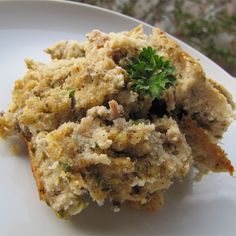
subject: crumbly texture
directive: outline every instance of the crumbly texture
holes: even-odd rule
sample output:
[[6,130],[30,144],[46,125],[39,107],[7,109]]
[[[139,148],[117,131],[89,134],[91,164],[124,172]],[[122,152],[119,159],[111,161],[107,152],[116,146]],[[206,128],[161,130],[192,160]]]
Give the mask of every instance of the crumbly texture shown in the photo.
[[155,47],[159,54],[171,60],[175,66],[176,70],[177,82],[175,89],[175,101],[176,107],[180,107],[186,111],[191,117],[199,123],[197,124],[207,130],[212,137],[213,138],[220,139],[233,119],[234,102],[232,100],[232,96],[221,86],[207,78],[201,66],[198,61],[194,59],[181,49],[181,48],[175,41],[171,39],[163,32],[159,29],[154,29],[150,39],[153,47]]
[[[85,42],[69,41],[61,41],[44,51],[50,54],[52,61],[46,64],[26,59],[27,72],[22,79],[16,81],[11,102],[7,111],[0,113],[0,136],[4,138],[15,135],[25,140],[28,144],[33,173],[37,183],[41,199],[47,202],[58,215],[65,217],[76,214],[88,206],[88,197],[100,205],[106,200],[111,203],[114,211],[118,211],[123,203],[136,208],[155,210],[163,204],[163,194],[176,179],[182,179],[193,164],[205,173],[209,171],[233,173],[233,168],[225,153],[217,144],[234,117],[235,104],[230,94],[221,86],[207,77],[199,63],[182,50],[180,46],[159,29],[154,29],[150,37],[143,33],[141,25],[128,32],[106,33],[95,30],[89,33]],[[138,55],[144,47],[153,47],[158,54],[171,61],[175,68],[176,81],[174,86],[167,89],[159,100],[133,90],[125,66],[130,58]]]
[[213,142],[211,140],[207,134],[201,127],[198,127],[197,122],[190,117],[184,117],[181,121],[180,127],[184,133],[189,144],[192,148],[192,154],[194,159],[195,165],[201,169],[204,167],[206,171],[207,170],[211,170],[215,172],[229,172],[233,176],[234,169],[230,161],[225,157],[225,153],[220,146]]
[[80,123],[65,123],[57,130],[49,133],[43,132],[38,135],[33,146],[31,159],[37,176],[39,176],[42,198],[57,212],[64,217],[75,214],[79,212],[89,204],[85,200],[87,195],[91,196],[93,200],[102,205],[107,198],[110,201],[115,211],[119,210],[121,203],[136,203],[143,208],[156,208],[160,206],[160,201],[153,205],[153,198],[162,199],[163,191],[169,188],[175,178],[183,178],[188,172],[192,162],[191,154],[191,150],[184,136],[180,131],[176,122],[171,118],[164,117],[160,119],[154,119],[152,124],[139,120],[134,123],[132,120],[126,121],[119,113],[115,114],[119,105],[114,101],[110,101],[110,110],[102,106],[94,107],[88,110],[86,117],[82,119]]

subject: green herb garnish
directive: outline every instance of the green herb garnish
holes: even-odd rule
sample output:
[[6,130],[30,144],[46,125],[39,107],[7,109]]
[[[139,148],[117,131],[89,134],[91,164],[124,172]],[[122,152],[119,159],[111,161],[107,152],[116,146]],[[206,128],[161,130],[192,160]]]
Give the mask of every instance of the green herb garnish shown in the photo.
[[76,90],[73,90],[69,92],[69,97],[70,99],[74,99],[75,91]]
[[173,73],[174,73],[175,69],[171,62],[171,61],[165,59],[161,56],[157,55],[155,50],[151,47],[146,47],[148,48],[143,48],[141,52],[138,57],[132,57],[128,63],[125,68],[130,77],[132,84],[132,89],[137,92],[141,92],[141,91],[155,99],[155,98],[159,99],[163,94],[164,90],[169,88],[169,87],[173,86],[176,79]]

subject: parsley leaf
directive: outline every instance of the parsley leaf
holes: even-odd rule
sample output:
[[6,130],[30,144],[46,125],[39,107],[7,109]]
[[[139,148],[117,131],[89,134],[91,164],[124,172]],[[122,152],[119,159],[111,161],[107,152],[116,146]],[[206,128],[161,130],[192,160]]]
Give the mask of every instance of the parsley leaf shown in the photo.
[[141,52],[138,57],[132,57],[128,63],[125,68],[132,82],[132,89],[137,92],[143,91],[145,94],[150,95],[153,99],[157,98],[158,100],[163,94],[165,89],[167,89],[172,86],[173,86],[176,79],[173,73],[174,73],[175,69],[171,62],[171,61],[165,59],[161,56],[157,55],[155,50],[151,47],[146,47],[148,48],[143,48]]
[[76,90],[73,90],[69,92],[69,97],[70,99],[74,99],[75,91]]

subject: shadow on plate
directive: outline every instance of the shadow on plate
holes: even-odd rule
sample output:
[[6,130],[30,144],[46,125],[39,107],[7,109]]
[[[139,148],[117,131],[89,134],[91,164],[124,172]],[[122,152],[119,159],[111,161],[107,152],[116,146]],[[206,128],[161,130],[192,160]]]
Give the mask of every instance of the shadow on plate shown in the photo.
[[[70,223],[81,232],[82,231],[88,232],[95,235],[112,235],[116,232],[123,232],[119,235],[153,235],[153,227],[157,228],[157,224],[162,225],[168,228],[168,223],[177,217],[177,214],[180,214],[181,208],[181,203],[184,198],[192,193],[193,173],[191,172],[184,181],[175,183],[168,192],[165,197],[165,203],[164,207],[157,212],[153,213],[146,212],[142,211],[138,211],[130,209],[123,209],[118,213],[113,213],[107,205],[100,207],[93,203],[85,211],[78,215],[71,218]],[[165,233],[161,230],[163,235]]]

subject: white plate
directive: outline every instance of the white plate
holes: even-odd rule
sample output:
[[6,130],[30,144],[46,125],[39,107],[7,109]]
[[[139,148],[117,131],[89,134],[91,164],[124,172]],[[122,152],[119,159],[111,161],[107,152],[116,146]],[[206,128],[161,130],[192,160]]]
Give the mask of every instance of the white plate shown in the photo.
[[[181,183],[174,185],[167,195],[166,204],[159,212],[154,214],[124,210],[116,214],[112,213],[107,207],[101,208],[94,206],[90,207],[81,214],[67,221],[58,219],[51,210],[44,203],[39,201],[36,186],[32,176],[29,161],[26,154],[19,157],[11,153],[9,142],[0,141],[0,147],[0,232],[0,236],[21,235],[28,236],[35,235],[51,236],[90,235],[224,235],[235,235],[236,193],[236,181],[227,174],[211,174],[199,182],[192,182],[190,178]],[[64,39],[71,39],[84,40],[86,33],[95,28],[108,32],[128,30],[137,25],[138,21],[109,11],[90,6],[63,2],[18,2],[11,2],[0,2],[0,70],[1,76],[0,85],[1,91],[0,110],[5,109],[10,100],[11,92],[15,80],[20,78],[25,72],[23,59],[28,57],[38,60],[48,61],[48,57],[43,53],[43,49],[55,42]],[[236,81],[218,66],[201,54],[185,44],[179,41],[182,47],[194,57],[200,60],[208,75],[225,86],[236,96]],[[236,127],[235,122],[230,128],[222,142],[235,166],[236,162],[236,151],[235,147]],[[145,31],[150,33],[151,27],[145,24]]]

